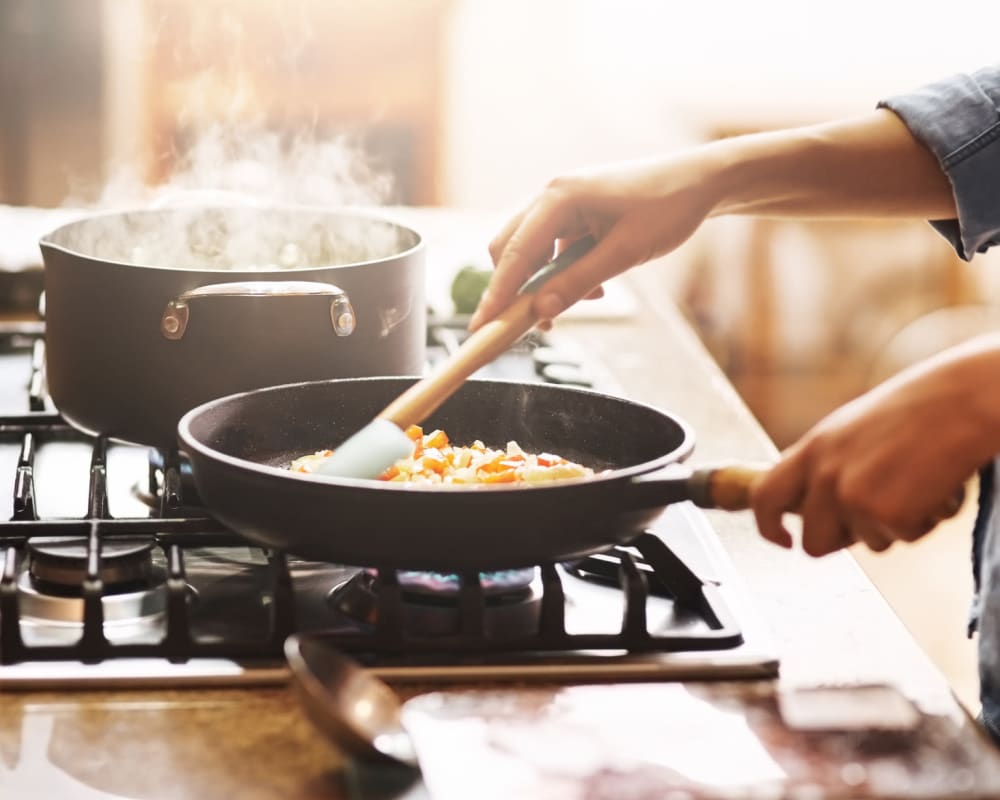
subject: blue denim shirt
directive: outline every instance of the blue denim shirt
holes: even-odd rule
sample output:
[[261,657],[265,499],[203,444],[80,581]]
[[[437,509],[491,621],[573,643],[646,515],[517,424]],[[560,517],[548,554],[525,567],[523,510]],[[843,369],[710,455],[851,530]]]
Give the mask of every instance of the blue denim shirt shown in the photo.
[[[881,101],[878,106],[890,109],[900,117],[914,136],[932,151],[952,184],[958,219],[931,221],[932,225],[951,242],[960,256],[966,260],[1000,242],[1000,64],[966,75],[958,75],[920,88],[913,92]],[[980,504],[973,532],[973,568],[976,590],[970,614],[970,635],[978,629],[979,670],[981,687],[982,720],[987,731],[1000,744],[1000,480],[999,459],[980,470]]]

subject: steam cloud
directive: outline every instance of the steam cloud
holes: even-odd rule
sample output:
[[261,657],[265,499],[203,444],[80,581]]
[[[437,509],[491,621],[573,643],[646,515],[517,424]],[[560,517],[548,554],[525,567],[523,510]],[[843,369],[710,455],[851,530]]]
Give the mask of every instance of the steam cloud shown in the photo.
[[209,126],[177,160],[177,165],[166,183],[153,187],[144,186],[132,172],[124,171],[111,179],[101,194],[97,206],[105,208],[145,205],[187,205],[204,201],[267,205],[360,206],[380,205],[389,199],[393,186],[392,177],[369,164],[361,146],[342,136],[326,139],[301,133],[290,136],[265,129],[261,123],[218,122]]
[[[59,230],[51,239],[62,246],[88,256],[133,264],[195,269],[254,270],[349,263],[387,255],[414,244],[402,229],[346,214],[331,226],[331,209],[380,207],[391,200],[395,180],[365,153],[360,135],[323,133],[316,109],[295,107],[292,115],[285,109],[264,107],[251,75],[280,74],[292,90],[303,50],[315,43],[314,4],[306,0],[255,5],[256,28],[248,25],[245,7],[231,3],[161,7],[159,21],[145,27],[154,33],[144,49],[162,53],[185,79],[184,107],[179,110],[172,153],[156,154],[169,161],[169,175],[161,185],[149,186],[136,166],[115,169],[101,190],[89,193],[97,202],[67,201],[67,205],[97,213],[92,218]],[[281,119],[314,120],[289,131]],[[206,52],[217,56],[199,72],[190,67],[202,63]],[[261,41],[260,29],[274,35],[273,40]],[[289,96],[308,97],[307,93],[290,91]],[[356,120],[357,128],[372,120]],[[279,210],[295,206],[297,213]]]
[[252,125],[212,124],[181,157],[171,178],[161,186],[147,187],[131,173],[122,172],[104,188],[96,205],[99,213],[58,230],[50,239],[61,246],[90,257],[130,264],[191,269],[254,271],[355,263],[396,253],[416,243],[405,230],[351,212],[332,219],[331,210],[380,206],[391,193],[392,177],[371,168],[358,147],[343,137],[321,140],[301,135],[290,137]]

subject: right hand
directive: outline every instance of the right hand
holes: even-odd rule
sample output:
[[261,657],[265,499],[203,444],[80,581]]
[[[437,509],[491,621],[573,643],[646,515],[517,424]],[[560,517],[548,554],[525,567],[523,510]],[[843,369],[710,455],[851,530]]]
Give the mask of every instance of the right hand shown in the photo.
[[508,307],[522,283],[565,244],[590,233],[598,244],[578,262],[543,285],[535,299],[534,309],[540,320],[549,320],[583,297],[600,297],[602,282],[631,267],[672,251],[689,238],[712,210],[718,198],[714,195],[713,166],[705,149],[696,149],[679,155],[582,170],[553,179],[543,191],[506,224],[489,246],[495,270],[469,326],[473,331]]
[[775,543],[789,548],[793,540],[782,519],[785,513],[798,513],[802,520],[802,547],[809,555],[822,556],[858,542],[880,552],[898,541],[914,542],[961,508],[966,483],[979,467],[1000,453],[1000,412],[992,400],[1000,391],[1000,335],[991,332],[911,366],[826,416],[784,452],[780,461],[752,488],[751,503],[762,536]]

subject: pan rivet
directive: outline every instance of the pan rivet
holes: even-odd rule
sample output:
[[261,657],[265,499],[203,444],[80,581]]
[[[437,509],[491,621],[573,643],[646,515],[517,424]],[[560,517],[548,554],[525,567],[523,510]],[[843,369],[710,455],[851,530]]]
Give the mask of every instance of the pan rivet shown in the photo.
[[182,301],[172,301],[168,303],[162,316],[160,325],[162,334],[167,338],[173,340],[177,340],[183,337],[189,317],[189,310],[187,304]]
[[355,330],[356,324],[356,317],[352,306],[346,294],[342,293],[335,297],[331,305],[330,312],[334,330],[337,336],[346,336],[351,334]]

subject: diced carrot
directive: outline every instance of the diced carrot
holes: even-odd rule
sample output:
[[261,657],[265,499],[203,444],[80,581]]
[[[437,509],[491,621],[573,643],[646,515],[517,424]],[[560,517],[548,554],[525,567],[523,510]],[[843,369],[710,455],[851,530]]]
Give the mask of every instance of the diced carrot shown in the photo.
[[509,469],[510,468],[502,465],[506,458],[505,454],[501,453],[500,454],[489,460],[479,465],[479,470],[492,473]]
[[432,448],[439,449],[445,447],[449,444],[449,440],[446,434],[443,430],[437,429],[424,436],[423,443],[425,448]]
[[423,431],[421,426],[415,424],[408,427],[405,432],[405,435],[414,441],[419,441],[423,435]]
[[517,478],[516,470],[512,469],[507,470],[480,475],[479,481],[489,484],[515,482]]
[[548,453],[543,453],[536,456],[539,466],[548,467],[563,463],[567,463],[565,459],[559,456]]
[[388,481],[393,479],[400,474],[400,470],[398,466],[394,465],[385,470],[379,478],[379,480]]
[[423,470],[429,469],[440,474],[445,468],[446,462],[440,451],[434,448],[428,448],[424,450],[421,460]]

